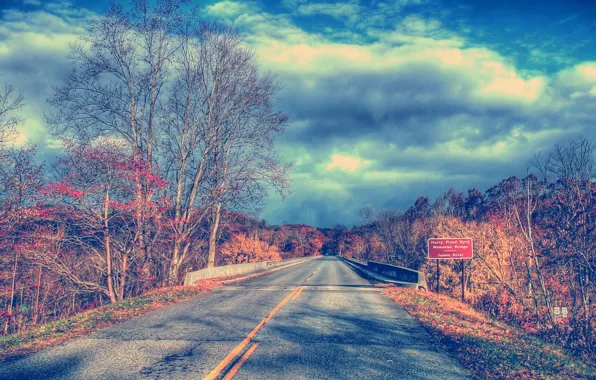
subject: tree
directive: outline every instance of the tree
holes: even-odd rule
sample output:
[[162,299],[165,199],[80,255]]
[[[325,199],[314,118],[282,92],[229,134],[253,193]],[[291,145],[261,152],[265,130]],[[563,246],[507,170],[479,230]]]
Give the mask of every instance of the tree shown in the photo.
[[[147,185],[148,195],[152,198],[154,192],[165,186],[165,182],[147,170],[145,161],[138,162],[119,144],[110,143],[96,144],[92,146],[82,145],[69,146],[66,156],[60,158],[54,166],[59,180],[51,184],[44,191],[60,211],[56,227],[66,243],[82,252],[87,252],[89,261],[94,267],[91,273],[79,270],[75,267],[66,265],[59,252],[39,252],[39,257],[47,267],[54,271],[79,289],[102,292],[113,302],[125,298],[130,269],[141,259],[133,247],[139,234],[132,217],[137,206],[137,200],[133,192],[140,181]],[[144,205],[144,209],[152,209],[157,205]]]
[[275,138],[282,133],[287,116],[274,110],[272,104],[273,98],[279,89],[274,74],[260,74],[254,54],[245,46],[241,37],[232,29],[204,23],[200,33],[199,68],[201,98],[205,100],[203,112],[204,128],[212,143],[207,155],[207,193],[210,212],[210,227],[208,267],[215,266],[215,253],[222,207],[245,210],[259,204],[265,196],[269,187],[276,189],[283,196],[288,188],[287,172],[292,165],[282,165],[274,146]]
[[541,209],[537,213],[539,222],[546,232],[545,237],[550,243],[548,248],[551,252],[550,260],[556,263],[559,271],[564,271],[569,274],[565,277],[569,291],[571,306],[571,324],[574,328],[569,340],[576,340],[580,337],[587,337],[587,345],[594,343],[593,306],[596,295],[596,214],[596,185],[594,181],[596,174],[595,156],[596,145],[588,139],[581,138],[566,145],[557,144],[552,151],[544,155],[536,155],[531,162],[541,175],[545,183],[541,195],[545,200]]
[[432,214],[436,216],[456,217],[461,218],[465,215],[464,197],[463,193],[457,193],[452,187],[448,191],[441,196],[437,198],[435,202],[432,207]]
[[480,191],[476,189],[468,189],[468,195],[463,206],[466,214],[465,219],[468,220],[477,220],[483,215],[484,207],[484,194]]
[[[43,178],[44,166],[36,163],[35,158],[36,151],[34,146],[27,146],[20,148],[12,148],[3,150],[0,155],[0,266],[6,270],[2,271],[7,275],[0,282],[6,288],[9,299],[6,309],[8,316],[12,316],[14,312],[15,294],[23,259],[22,245],[27,243],[27,232],[30,222],[35,216],[31,209],[39,198],[39,192],[43,185]],[[5,334],[9,329],[9,319],[6,318],[4,328]]]
[[376,228],[376,232],[383,243],[383,246],[387,249],[382,260],[389,263],[394,263],[398,260],[402,259],[404,248],[403,250],[404,233],[407,233],[407,229],[403,214],[396,210],[380,210],[377,215]]
[[[71,51],[74,69],[50,101],[55,112],[47,118],[55,133],[74,138],[79,144],[88,144],[103,136],[126,142],[135,162],[144,162],[149,172],[159,175],[155,168],[160,164],[170,184],[169,192],[173,195],[171,222],[173,241],[168,258],[167,281],[172,284],[178,283],[183,265],[188,262],[192,236],[196,234],[204,219],[208,217],[210,228],[208,266],[215,265],[215,245],[220,234],[220,216],[223,208],[242,210],[258,206],[270,187],[285,195],[289,166],[282,165],[274,148],[274,138],[282,132],[286,116],[273,110],[272,98],[279,89],[272,74],[260,74],[253,54],[233,29],[207,23],[198,23],[185,6],[188,0],[169,0],[154,3],[147,0],[135,1],[132,12],[125,12],[121,6],[111,5],[105,17],[92,24],[91,34]],[[135,249],[142,252],[146,275],[158,271],[160,254],[153,249],[152,241],[162,232],[146,220],[150,210],[142,208],[152,202],[147,184],[142,179],[135,190],[137,205],[135,213],[138,235],[135,242]]]
[[[374,222],[377,216],[377,212],[373,206],[371,205],[366,205],[359,210],[359,215],[361,220],[364,225],[366,225],[370,224]],[[346,229],[346,226],[337,225],[333,228],[338,230],[341,229]]]
[[[49,101],[54,111],[47,117],[53,132],[57,135],[75,138],[79,144],[89,144],[102,136],[125,142],[132,153],[132,159],[138,163],[144,162],[143,170],[156,174],[153,168],[157,160],[156,153],[159,136],[158,123],[168,111],[161,107],[167,97],[172,58],[180,46],[179,33],[190,13],[185,11],[186,0],[166,0],[153,3],[148,0],[138,0],[133,3],[132,11],[128,12],[120,5],[112,3],[104,17],[91,23],[90,35],[82,38],[82,43],[73,46],[70,57],[74,68]],[[150,273],[157,260],[149,242],[151,235],[160,232],[150,230],[151,225],[147,221],[148,210],[142,208],[151,203],[149,186],[139,170],[135,193],[136,201],[135,220],[138,233],[135,242],[135,249],[142,251],[146,275]]]

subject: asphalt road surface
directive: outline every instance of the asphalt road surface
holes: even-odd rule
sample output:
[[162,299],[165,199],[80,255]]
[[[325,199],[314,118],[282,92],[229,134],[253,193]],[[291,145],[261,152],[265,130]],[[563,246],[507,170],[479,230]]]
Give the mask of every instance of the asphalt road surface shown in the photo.
[[0,364],[0,379],[201,379],[205,378],[264,379],[454,379],[469,378],[451,357],[436,348],[436,342],[411,316],[337,258],[325,257],[274,272],[252,280],[224,287],[184,302],[160,309],[59,346],[51,348],[12,362]]

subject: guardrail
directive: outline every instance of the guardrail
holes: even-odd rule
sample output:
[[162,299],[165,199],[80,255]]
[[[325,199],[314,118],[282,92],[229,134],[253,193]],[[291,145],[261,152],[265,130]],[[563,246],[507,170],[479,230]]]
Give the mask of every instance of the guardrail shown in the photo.
[[398,285],[416,289],[427,289],[426,278],[424,273],[412,269],[389,264],[371,261],[366,261],[349,258],[341,257],[342,259],[368,271],[374,272],[390,279],[392,283]]
[[350,258],[340,257],[343,259],[351,262],[358,265],[366,266],[368,265],[367,261],[360,260],[358,259]]
[[265,261],[253,263],[235,264],[203,269],[186,273],[184,284],[186,286],[192,285],[197,281],[203,279],[234,276],[242,274],[249,274],[264,271],[270,268],[298,261],[308,260],[315,257],[302,257],[300,258],[296,258],[283,260]]

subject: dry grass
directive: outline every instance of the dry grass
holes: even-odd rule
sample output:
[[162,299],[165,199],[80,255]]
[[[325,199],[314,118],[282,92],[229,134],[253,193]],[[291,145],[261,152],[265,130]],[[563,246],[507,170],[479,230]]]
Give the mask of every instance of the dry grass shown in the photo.
[[553,345],[513,327],[491,319],[467,305],[447,296],[401,288],[386,288],[385,293],[420,321],[440,342],[443,347],[453,355],[478,379],[596,379],[596,368],[588,363]]

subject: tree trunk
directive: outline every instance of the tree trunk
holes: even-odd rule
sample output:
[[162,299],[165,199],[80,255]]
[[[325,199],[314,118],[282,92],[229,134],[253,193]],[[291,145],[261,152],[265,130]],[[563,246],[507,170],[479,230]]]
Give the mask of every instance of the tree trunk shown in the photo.
[[12,317],[13,311],[13,302],[14,298],[16,281],[16,277],[18,262],[18,254],[15,250],[14,267],[13,265],[12,282],[11,289],[10,302],[8,308],[8,312],[9,316],[6,320],[4,328],[4,334],[5,336],[8,332],[10,321]]
[[169,281],[169,285],[176,285],[178,282],[180,264],[182,257],[181,258],[182,250],[182,242],[180,239],[176,239],[173,250],[173,254],[170,266]]
[[42,270],[43,266],[41,265],[40,264],[39,271],[37,282],[37,288],[35,300],[34,314],[33,321],[32,321],[34,326],[37,325],[39,318],[40,313],[39,306],[40,294],[41,290]]
[[104,238],[106,261],[107,282],[108,292],[108,297],[112,303],[116,302],[116,296],[114,290],[112,272],[112,266],[111,247],[109,227],[108,216],[109,218],[109,189],[106,189],[106,192],[104,200],[104,213],[103,217],[104,221]]
[[213,268],[215,265],[215,254],[217,239],[217,235],[219,227],[220,218],[221,210],[221,203],[217,202],[213,207],[213,211],[212,222],[210,227],[209,242],[209,248],[207,268]]
[[124,299],[125,293],[125,289],[127,273],[128,265],[128,252],[126,252],[123,258],[119,284],[119,292],[117,292],[117,296],[118,296],[120,300]]

